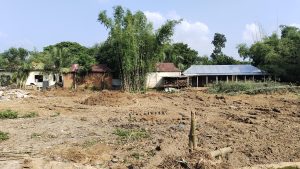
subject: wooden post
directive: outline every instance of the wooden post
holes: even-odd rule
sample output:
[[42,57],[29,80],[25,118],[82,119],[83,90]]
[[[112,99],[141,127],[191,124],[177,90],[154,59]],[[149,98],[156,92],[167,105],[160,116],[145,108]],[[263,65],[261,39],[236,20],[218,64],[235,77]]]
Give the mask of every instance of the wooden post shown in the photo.
[[236,74],[235,79],[235,81],[238,82],[238,76]]
[[197,89],[198,87],[198,82],[199,84],[198,79],[198,75],[197,77],[197,81],[196,85],[197,83]]
[[218,76],[216,76],[216,83],[218,83]]
[[246,79],[246,74],[244,77],[244,81],[246,82],[247,78]]
[[208,76],[206,76],[206,86],[208,83]]
[[254,75],[253,74],[252,79],[254,82],[255,80]]
[[189,87],[189,77],[187,77],[187,87]]
[[226,82],[228,83],[229,82],[228,75],[226,77]]
[[197,148],[197,144],[195,132],[196,121],[195,120],[195,112],[191,112],[191,124],[189,136],[189,151],[191,152]]
[[234,79],[234,75],[231,75],[231,80],[233,83]]

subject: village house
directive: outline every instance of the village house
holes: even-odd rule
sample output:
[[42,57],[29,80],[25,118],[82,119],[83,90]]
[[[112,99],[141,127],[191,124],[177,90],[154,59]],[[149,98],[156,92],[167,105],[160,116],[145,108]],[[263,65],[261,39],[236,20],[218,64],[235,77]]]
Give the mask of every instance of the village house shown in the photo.
[[266,77],[267,74],[261,70],[251,65],[193,65],[185,71],[184,70],[183,75],[188,77],[189,81],[188,79],[189,86],[196,87],[202,87],[210,83],[216,83],[220,81],[228,82],[231,81],[236,81],[234,82],[241,81],[264,81]]
[[27,79],[25,83],[25,85],[27,89],[34,88],[38,89],[43,88],[47,88],[55,85],[58,83],[62,83],[62,76],[58,75],[60,74],[55,74],[55,73],[42,70],[33,70],[29,72]]
[[105,65],[101,64],[97,65],[93,65],[88,73],[84,74],[80,74],[80,68],[78,64],[73,64],[69,71],[64,73],[63,76],[63,87],[66,88],[87,88],[99,90],[107,89],[111,89],[112,87],[112,80],[111,69],[109,68]]
[[174,88],[186,87],[186,77],[182,76],[181,74],[181,70],[176,67],[173,63],[157,63],[156,66],[155,72],[152,72],[148,73],[147,78],[147,85],[146,83],[147,88],[159,88],[176,87]]

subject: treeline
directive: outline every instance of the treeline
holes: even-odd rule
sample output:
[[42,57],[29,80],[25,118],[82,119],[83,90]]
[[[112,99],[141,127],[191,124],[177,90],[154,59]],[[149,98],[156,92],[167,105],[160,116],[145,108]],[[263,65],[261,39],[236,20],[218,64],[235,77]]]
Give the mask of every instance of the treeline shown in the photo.
[[274,76],[278,77],[282,81],[289,82],[293,82],[300,83],[300,29],[292,26],[286,26],[282,25],[284,26],[280,26],[281,31],[281,35],[274,33],[270,36],[264,38],[260,41],[255,43],[249,47],[245,44],[238,45],[238,51],[241,57],[245,59],[249,59],[253,65],[258,67],[264,70]]
[[187,44],[181,43],[172,43],[172,38],[175,26],[181,22],[181,20],[167,20],[159,29],[154,30],[152,23],[149,22],[143,12],[139,11],[134,13],[117,5],[114,9],[112,17],[109,17],[105,11],[101,11],[98,17],[98,21],[108,29],[109,33],[108,37],[104,42],[89,48],[83,46],[75,42],[63,42],[45,47],[42,52],[35,51],[31,51],[21,48],[11,48],[0,54],[0,68],[13,71],[15,72],[14,81],[21,87],[26,79],[30,70],[40,70],[51,71],[57,73],[62,73],[68,71],[72,64],[79,64],[80,68],[79,73],[83,75],[87,73],[93,64],[107,64],[113,71],[114,78],[120,78],[122,82],[122,89],[129,91],[139,91],[145,89],[146,74],[155,69],[155,64],[159,62],[173,62],[183,71],[193,64],[236,64],[241,63],[232,58],[223,54],[221,50],[225,45],[226,39],[224,35],[220,34],[216,34],[213,43],[216,48],[211,58],[205,56],[201,57],[196,50],[191,49]]
[[196,50],[190,48],[187,44],[181,43],[172,43],[172,38],[175,26],[181,22],[181,20],[169,20],[156,30],[154,30],[152,23],[149,22],[143,12],[139,11],[134,13],[117,5],[114,9],[112,16],[107,15],[106,11],[101,11],[98,17],[98,21],[107,28],[109,33],[107,39],[101,43],[88,48],[75,42],[63,42],[45,47],[42,52],[36,51],[31,51],[21,48],[11,48],[0,54],[0,69],[15,71],[13,79],[21,88],[26,79],[30,70],[42,70],[60,73],[68,71],[72,64],[79,64],[80,68],[79,72],[82,76],[90,71],[91,65],[96,64],[106,64],[112,69],[114,78],[120,78],[122,82],[122,89],[129,91],[139,91],[145,89],[146,74],[155,69],[155,64],[159,62],[171,62],[176,64],[179,69],[184,70],[194,64],[247,64],[251,63],[261,68],[282,78],[282,80],[299,81],[299,29],[292,27],[282,27],[282,36],[280,38],[275,34],[262,40],[248,47],[244,44],[239,45],[238,49],[241,56],[245,59],[249,58],[251,62],[239,61],[223,53],[222,50],[225,46],[226,38],[224,34],[216,33],[212,41],[215,48],[210,56],[200,56]]

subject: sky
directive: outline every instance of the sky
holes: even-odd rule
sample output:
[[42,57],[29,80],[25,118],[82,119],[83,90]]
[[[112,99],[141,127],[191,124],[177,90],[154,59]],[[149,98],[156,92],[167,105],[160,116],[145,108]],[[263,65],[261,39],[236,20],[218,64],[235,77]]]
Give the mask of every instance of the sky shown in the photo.
[[143,11],[147,17],[153,24],[156,29],[168,19],[183,19],[182,23],[176,26],[173,38],[173,42],[181,42],[186,43],[193,49],[197,50],[200,55],[210,55],[214,47],[211,43],[215,32],[224,34],[227,39],[226,46],[222,52],[228,55],[239,58],[236,47],[239,43],[246,43],[249,45],[258,40],[262,37],[278,31],[278,25],[291,25],[300,27],[300,0],[79,0],[78,0],[0,0],[0,53],[11,47],[23,47],[30,50],[37,50],[41,51],[45,46],[65,41],[72,41],[77,42],[85,46],[90,47],[97,43],[100,43],[106,40],[108,32],[97,20],[100,11],[105,10],[111,16],[114,6],[120,5],[133,11]]

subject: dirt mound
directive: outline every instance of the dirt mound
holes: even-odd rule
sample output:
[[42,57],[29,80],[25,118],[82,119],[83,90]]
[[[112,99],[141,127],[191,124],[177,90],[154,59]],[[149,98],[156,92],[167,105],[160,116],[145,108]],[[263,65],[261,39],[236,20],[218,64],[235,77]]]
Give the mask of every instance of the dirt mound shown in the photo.
[[136,103],[136,99],[134,99],[133,94],[131,94],[119,92],[104,91],[99,93],[98,93],[91,96],[87,98],[80,102],[81,104],[90,105],[98,105],[110,107],[114,107],[130,105]]
[[170,156],[166,158],[165,159],[158,167],[160,168],[179,169],[187,169],[185,168],[194,169],[230,169],[231,167],[227,163],[218,161],[214,161],[208,153],[202,150],[199,150],[192,153],[189,153],[185,155],[180,157]]

